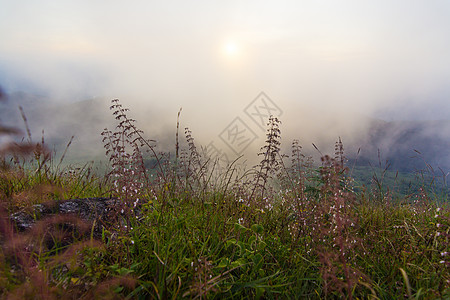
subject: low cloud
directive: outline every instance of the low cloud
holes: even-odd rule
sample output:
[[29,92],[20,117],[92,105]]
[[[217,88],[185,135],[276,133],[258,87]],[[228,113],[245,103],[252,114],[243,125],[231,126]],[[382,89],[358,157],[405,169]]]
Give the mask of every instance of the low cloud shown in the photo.
[[[101,124],[111,122],[108,100],[119,98],[149,137],[159,139],[164,146],[173,147],[177,111],[182,107],[182,128],[189,126],[199,144],[206,145],[220,138],[220,133],[238,116],[259,136],[246,150],[256,153],[264,140],[264,133],[246,117],[245,109],[263,90],[282,110],[282,136],[287,145],[296,137],[308,150],[313,142],[326,152],[333,152],[333,142],[340,136],[351,151],[356,152],[375,119],[391,120],[446,119],[449,113],[450,43],[449,3],[439,0],[432,4],[419,1],[379,1],[371,3],[325,1],[324,5],[286,1],[281,3],[239,2],[231,1],[219,4],[201,1],[195,7],[180,1],[162,4],[142,2],[128,4],[114,1],[106,5],[82,1],[68,4],[43,1],[38,4],[17,2],[6,4],[0,14],[0,34],[2,38],[0,49],[0,81],[6,93],[24,92],[38,96],[33,103],[40,101],[63,109],[80,100],[104,99],[101,105],[96,105],[94,125],[81,124],[74,112],[84,115],[84,111],[72,111],[73,120],[67,120],[64,113],[55,112],[49,117],[33,108],[28,113],[38,129],[45,126],[47,134],[78,136],[77,143],[94,146]],[[436,134],[448,138],[449,132],[442,130]],[[230,42],[235,46],[233,53],[226,50]]]

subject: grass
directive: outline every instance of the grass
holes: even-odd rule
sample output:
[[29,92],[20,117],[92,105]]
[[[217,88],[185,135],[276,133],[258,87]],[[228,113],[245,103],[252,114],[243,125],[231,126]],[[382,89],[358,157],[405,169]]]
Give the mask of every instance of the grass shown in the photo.
[[[1,216],[0,246],[0,297],[7,299],[165,299],[189,298],[196,299],[305,299],[353,298],[358,299],[445,299],[450,297],[450,211],[445,197],[441,198],[421,187],[406,196],[386,192],[380,173],[374,175],[375,186],[358,187],[345,165],[343,143],[338,139],[334,156],[323,156],[320,166],[314,166],[310,158],[303,155],[298,141],[293,141],[290,159],[280,153],[279,119],[269,119],[266,144],[260,152],[261,161],[256,167],[242,171],[234,164],[220,168],[217,162],[198,151],[192,133],[186,128],[187,147],[182,148],[179,143],[178,122],[175,154],[155,152],[155,141],[147,140],[116,99],[111,106],[118,123],[114,131],[105,130],[102,135],[111,170],[103,176],[95,175],[90,164],[77,168],[65,168],[55,165],[43,141],[34,144],[31,138],[2,152],[3,161],[0,178]],[[62,216],[41,220],[28,232],[16,232],[7,215],[33,204],[52,200],[84,197],[115,197],[121,200],[118,207],[122,214],[116,214],[104,228],[101,239],[94,238],[80,220]],[[144,167],[150,159],[152,169]],[[73,224],[69,228],[60,224]]]

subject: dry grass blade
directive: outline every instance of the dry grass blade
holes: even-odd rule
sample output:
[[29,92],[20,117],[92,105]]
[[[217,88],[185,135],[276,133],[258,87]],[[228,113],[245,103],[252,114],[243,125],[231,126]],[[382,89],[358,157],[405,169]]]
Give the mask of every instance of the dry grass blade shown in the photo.
[[25,125],[28,138],[28,140],[31,144],[32,141],[32,138],[30,129],[28,123],[27,118],[25,114],[24,110],[22,106],[19,106],[19,109],[23,120]]
[[406,272],[403,268],[399,268],[400,271],[404,280],[406,286],[408,298],[411,299],[413,299],[411,288],[408,276]]

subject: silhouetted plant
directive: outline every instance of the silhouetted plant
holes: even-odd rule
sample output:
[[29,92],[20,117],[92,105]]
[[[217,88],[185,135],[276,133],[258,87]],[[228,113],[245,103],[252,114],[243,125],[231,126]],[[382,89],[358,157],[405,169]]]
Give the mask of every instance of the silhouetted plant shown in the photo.
[[135,126],[135,120],[128,117],[127,113],[130,109],[124,108],[116,98],[109,109],[113,110],[113,114],[118,122],[114,132],[105,128],[102,134],[104,146],[106,150],[106,154],[109,158],[112,170],[109,175],[112,180],[113,188],[111,191],[112,195],[120,200],[117,207],[118,211],[126,216],[127,224],[128,229],[130,225],[129,219],[135,208],[146,194],[145,187],[149,187],[151,184],[149,175],[145,166],[141,148],[144,147],[151,153],[153,158],[157,160],[158,177],[162,179],[163,183],[167,185],[166,175],[163,168],[163,164],[161,156],[157,154],[152,144],[155,140],[148,140],[143,137],[143,131],[139,129]]
[[269,118],[265,144],[261,149],[261,152],[257,154],[262,157],[262,161],[255,167],[258,169],[255,177],[254,186],[252,192],[250,196],[251,200],[256,194],[259,190],[259,197],[262,199],[267,188],[267,184],[271,176],[280,168],[279,156],[281,141],[280,143],[281,136],[281,132],[279,128],[280,121],[276,117],[270,116]]

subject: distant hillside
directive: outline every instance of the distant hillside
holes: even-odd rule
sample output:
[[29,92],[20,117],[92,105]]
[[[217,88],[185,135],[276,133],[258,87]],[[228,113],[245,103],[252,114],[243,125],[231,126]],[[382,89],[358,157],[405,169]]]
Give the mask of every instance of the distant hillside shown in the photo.
[[443,120],[441,121],[396,121],[392,122],[374,121],[370,127],[365,137],[361,142],[361,152],[357,160],[357,165],[379,165],[379,160],[378,151],[380,154],[382,167],[384,167],[387,160],[391,170],[396,170],[408,172],[425,169],[427,163],[438,171],[438,167],[447,172],[450,170],[450,120]]

